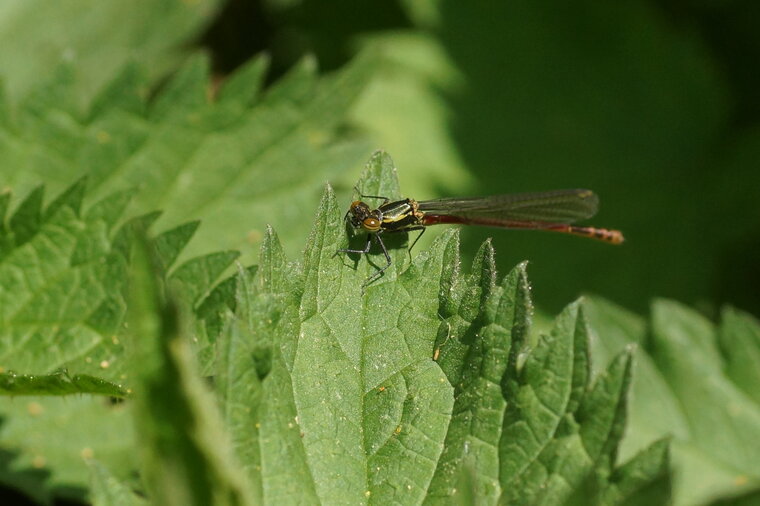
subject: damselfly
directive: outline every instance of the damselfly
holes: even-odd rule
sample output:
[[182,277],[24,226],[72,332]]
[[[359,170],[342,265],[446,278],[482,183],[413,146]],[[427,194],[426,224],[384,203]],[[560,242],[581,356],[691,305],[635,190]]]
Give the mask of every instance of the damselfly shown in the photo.
[[363,250],[342,249],[338,252],[369,254],[373,239],[379,244],[387,263],[365,281],[365,287],[380,277],[392,262],[381,236],[386,233],[420,231],[411,246],[411,250],[429,225],[440,224],[460,224],[488,226],[511,229],[532,229],[563,233],[596,239],[612,244],[621,244],[625,239],[619,230],[572,225],[577,221],[592,217],[598,210],[598,198],[592,191],[583,189],[571,189],[536,193],[525,193],[473,198],[446,198],[424,201],[405,199],[394,201],[382,196],[360,195],[365,199],[382,199],[382,203],[374,209],[362,200],[353,201],[344,219],[355,229],[366,231],[368,235],[366,246]]

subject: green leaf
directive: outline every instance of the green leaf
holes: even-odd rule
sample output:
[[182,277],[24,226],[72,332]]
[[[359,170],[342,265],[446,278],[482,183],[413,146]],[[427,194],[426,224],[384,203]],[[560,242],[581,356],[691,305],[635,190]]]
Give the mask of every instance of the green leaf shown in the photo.
[[[19,469],[39,470],[47,476],[31,482],[22,480],[22,488],[42,497],[61,495],[81,498],[90,478],[80,455],[94,455],[120,478],[125,478],[134,468],[132,431],[123,426],[124,405],[110,405],[107,399],[80,398],[70,394],[90,394],[113,397],[126,397],[134,380],[127,367],[127,356],[124,345],[124,319],[126,302],[123,296],[135,228],[141,228],[151,221],[151,216],[138,218],[117,226],[133,192],[119,192],[83,207],[82,200],[88,201],[84,180],[80,180],[45,207],[41,205],[42,189],[36,190],[18,206],[12,217],[13,227],[1,230],[3,249],[0,264],[0,393],[5,396],[48,396],[0,400],[0,414],[6,422],[0,428],[0,447],[17,455],[10,465],[14,477]],[[159,235],[154,245],[165,269],[169,269],[177,255],[194,231],[196,225],[190,224]],[[193,280],[192,287],[199,293],[208,293],[216,279],[205,270],[206,277]],[[68,395],[70,402],[62,403],[50,396]],[[24,230],[23,240],[19,240],[18,230]]]
[[137,379],[134,416],[143,454],[143,474],[154,502],[162,504],[193,505],[243,505],[251,503],[245,483],[231,457],[214,402],[198,376],[190,351],[189,341],[181,333],[177,310],[170,301],[165,300],[160,284],[161,272],[155,268],[159,260],[151,256],[147,243],[136,247],[130,281],[130,337],[133,341],[135,352],[132,363],[133,373]]
[[44,502],[50,502],[55,496],[84,502],[90,480],[86,461],[93,458],[108,466],[109,470],[122,481],[128,479],[138,464],[134,448],[134,433],[129,402],[112,403],[102,397],[86,396],[68,396],[64,397],[21,397],[0,399],[3,422],[0,426],[0,440],[1,454],[9,459],[0,466],[0,480]]
[[[759,481],[754,464],[755,444],[760,410],[748,382],[752,375],[752,362],[758,351],[756,339],[758,327],[750,316],[731,309],[724,310],[720,331],[703,317],[679,304],[668,301],[657,301],[653,307],[651,339],[644,336],[644,321],[607,302],[592,298],[583,301],[594,329],[596,355],[606,356],[632,342],[641,345],[636,351],[629,432],[623,442],[621,456],[629,457],[638,452],[642,453],[659,438],[672,437],[671,459],[676,478],[673,482],[673,499],[676,504],[688,504],[739,492]],[[668,480],[660,480],[664,488]]]
[[[255,381],[249,381],[249,394],[261,400],[242,415],[258,418],[261,479],[264,496],[271,501],[340,502],[352,497],[357,501],[422,500],[441,448],[452,401],[451,387],[432,359],[434,340],[442,323],[436,313],[439,284],[433,272],[441,273],[442,263],[437,254],[421,258],[399,279],[407,253],[394,251],[395,264],[378,284],[368,287],[365,302],[361,297],[361,285],[374,268],[358,257],[358,265],[335,252],[346,243],[341,211],[329,188],[315,219],[315,227],[306,250],[302,269],[288,267],[273,235],[262,250],[262,263],[252,281],[239,284],[235,331],[225,339],[249,350],[244,356],[255,365],[256,378],[263,378],[259,393]],[[370,161],[361,186],[362,192],[394,196],[398,193],[390,159],[381,152]],[[346,318],[342,311],[356,312],[357,306],[375,308],[362,317]],[[251,423],[233,425],[250,434]],[[448,234],[435,252],[440,251],[451,238]],[[239,450],[256,454],[256,448],[249,446]],[[257,469],[259,458],[253,458],[250,468]],[[240,329],[247,329],[248,338],[241,338]],[[398,320],[398,328],[387,324]],[[392,416],[381,415],[391,409]],[[409,294],[413,286],[417,296]]]
[[200,223],[199,221],[194,221],[179,226],[173,229],[164,232],[156,236],[154,240],[157,255],[162,267],[162,271],[168,271],[169,267],[172,266],[182,250],[187,244],[197,230]]
[[[170,269],[191,237],[196,224],[175,227],[145,245],[144,232],[157,214],[142,215],[116,227],[127,200],[119,194],[79,211],[81,190],[68,191],[51,213],[40,210],[38,230],[0,262],[19,268],[17,251],[28,247],[52,263],[45,273],[100,266],[92,278],[101,281],[103,297],[91,301],[92,314],[82,317],[101,340],[84,354],[65,363],[72,370],[101,370],[92,378],[124,380],[133,393],[124,404],[138,429],[141,452],[137,455],[152,500],[163,503],[342,502],[444,503],[472,498],[475,502],[561,503],[587,497],[597,504],[670,497],[667,443],[659,442],[622,463],[617,453],[627,420],[633,363],[628,338],[641,343],[639,321],[606,305],[587,301],[573,303],[559,316],[551,332],[534,342],[529,337],[532,308],[525,264],[520,264],[498,284],[492,246],[484,242],[469,273],[461,272],[456,231],[442,232],[428,249],[410,260],[405,233],[384,236],[393,263],[377,281],[364,285],[386,258],[375,246],[367,256],[338,252],[367,238],[346,233],[343,209],[327,186],[302,262],[289,263],[273,229],[266,230],[258,268],[237,267],[237,275],[213,286],[237,255],[231,252],[211,253]],[[62,428],[45,432],[18,430],[29,416],[60,407],[53,399],[39,399],[26,415],[11,407],[0,435],[2,444],[19,449],[18,463],[50,462],[51,480],[11,471],[7,475],[53,495],[65,475],[71,484],[86,484],[84,465],[61,468],[70,456],[53,449],[55,434],[91,435],[65,418]],[[100,460],[115,476],[107,493],[122,494],[121,484],[137,464],[119,457],[136,445],[132,436],[115,438],[108,420],[121,412],[118,405],[84,413],[88,424],[100,423],[100,431],[79,445],[80,455]],[[399,194],[393,161],[380,151],[370,159],[358,187],[362,193],[395,196]],[[613,341],[600,354],[611,361],[599,370],[592,366],[590,344],[600,338],[584,316],[587,311],[602,322]],[[691,333],[698,333],[699,351],[716,347],[705,324],[686,319]],[[198,376],[214,372],[215,403]],[[67,283],[72,301],[93,295]],[[47,244],[57,244],[57,255],[42,253]],[[109,454],[103,440],[119,440]],[[124,332],[125,307],[132,316]],[[42,433],[46,436],[33,442],[28,437]],[[128,285],[130,300],[120,298]]]
[[177,267],[169,277],[176,292],[181,294],[183,300],[187,302],[193,307],[208,295],[209,288],[234,261],[240,254],[236,251],[224,251],[203,256],[192,259]]
[[[393,146],[394,159],[404,170],[401,177],[405,195],[421,199],[439,196],[442,192],[463,195],[474,190],[474,180],[467,170],[467,161],[461,156],[448,124],[452,120],[450,103],[446,95],[460,93],[465,78],[454,65],[439,37],[432,33],[419,30],[394,30],[364,34],[361,41],[363,51],[376,55],[378,71],[351,111],[352,120],[371,134],[378,146]],[[409,2],[419,6],[424,2]]]
[[[442,454],[429,490],[428,501],[443,500],[455,494],[451,485],[456,485],[456,477],[470,469],[474,495],[487,502],[495,502],[500,492],[498,471],[499,465],[498,449],[505,404],[500,385],[507,367],[510,346],[522,346],[530,323],[531,303],[525,263],[518,266],[504,279],[502,286],[495,286],[494,251],[487,241],[476,258],[474,269],[480,266],[480,271],[455,282],[463,284],[464,292],[457,311],[448,316],[446,334],[440,345],[439,363],[455,387],[453,412]],[[461,338],[450,342],[452,334]]]
[[283,326],[281,310],[283,301],[287,295],[286,280],[278,278],[286,273],[282,251],[275,233],[270,228],[262,245],[259,270],[253,272],[241,270],[237,275],[235,318],[228,317],[226,330],[221,333],[218,346],[217,376],[215,382],[225,424],[231,433],[233,447],[243,465],[244,470],[258,502],[262,501],[263,492],[261,447],[266,443],[259,439],[263,413],[261,408],[265,405],[264,388],[262,382],[279,363],[277,349],[273,347],[272,334]]
[[219,103],[224,103],[229,102],[234,103],[240,108],[248,106],[254,103],[260,93],[269,63],[269,58],[265,55],[260,55],[255,58],[250,60],[224,82],[218,96]]
[[[13,370],[20,374],[45,374],[71,364],[74,360],[85,357],[102,342],[111,339],[111,335],[90,324],[99,318],[99,325],[114,332],[119,320],[118,312],[112,314],[112,318],[104,320],[99,310],[113,300],[118,306],[119,295],[120,261],[109,253],[111,226],[102,212],[105,208],[122,200],[120,196],[95,205],[100,211],[80,216],[79,209],[81,183],[73,187],[43,212],[36,203],[36,212],[27,212],[34,195],[41,195],[41,190],[35,191],[14,214],[14,232],[7,251],[0,261],[0,281],[3,287],[0,291],[0,332],[4,336],[0,348],[0,365],[7,370]],[[87,368],[71,368],[72,373],[103,371],[91,359]],[[26,231],[21,238],[19,230]],[[78,195],[71,201],[66,199]]]
[[733,496],[711,502],[710,506],[752,506],[757,504],[760,499],[760,490],[756,489],[749,492],[741,494],[737,494]]
[[509,406],[504,418],[504,425],[500,443],[500,479],[503,491],[515,494],[525,494],[525,489],[516,490],[514,484],[532,481],[520,476],[529,472],[529,466],[539,467],[539,456],[550,444],[564,414],[572,392],[572,377],[574,332],[576,328],[577,306],[571,306],[559,317],[552,334],[542,336],[537,345],[531,352],[522,366],[517,363],[518,349],[511,349],[510,366],[505,384],[505,397]]
[[626,420],[627,395],[631,374],[630,353],[624,352],[613,361],[605,372],[599,375],[592,387],[588,370],[588,332],[580,303],[569,305],[558,318],[552,333],[541,338],[522,366],[512,360],[505,386],[507,405],[500,445],[502,501],[530,504],[536,501],[563,502],[569,498],[574,488],[581,486],[588,473],[607,470],[615,463],[617,448]]
[[[320,186],[328,179],[336,180],[344,172],[359,163],[370,147],[360,138],[342,133],[346,112],[363,88],[374,69],[371,57],[359,58],[338,73],[319,78],[312,60],[305,60],[279,81],[261,94],[261,82],[265,68],[261,57],[240,68],[216,99],[208,94],[210,82],[208,59],[201,54],[189,59],[155,95],[149,97],[150,82],[130,66],[93,102],[86,120],[61,107],[57,101],[46,99],[53,91],[44,89],[16,111],[8,125],[0,125],[0,177],[17,192],[26,193],[43,179],[49,189],[56,192],[78,180],[86,172],[90,197],[101,198],[116,192],[136,189],[129,214],[165,210],[156,225],[158,231],[173,228],[192,220],[203,219],[194,241],[183,252],[184,259],[220,250],[237,249],[246,253],[263,238],[265,226],[270,223],[285,232],[285,246],[295,252],[310,225]],[[72,84],[58,80],[55,86],[66,89]]]
[[580,434],[585,450],[594,461],[606,459],[609,466],[617,461],[617,448],[623,435],[627,419],[627,401],[631,378],[632,358],[630,351],[623,352],[613,361],[605,372],[597,377],[593,388],[584,397],[575,415],[577,422],[581,425]]
[[[149,216],[128,222],[117,230],[113,227],[129,201],[130,192],[116,193],[80,211],[85,181],[80,181],[56,199],[43,211],[39,204],[43,189],[35,190],[19,207],[11,220],[13,229],[5,236],[6,254],[0,258],[0,302],[3,306],[0,310],[0,373],[5,372],[3,387],[6,394],[59,394],[85,392],[123,396],[123,390],[114,384],[98,383],[97,378],[121,385],[124,379],[123,347],[119,340],[125,304],[122,294],[134,227],[143,226],[153,219]],[[182,285],[183,293],[192,304],[210,292],[217,279],[238,253],[229,252],[209,255],[192,260],[176,268],[170,279]],[[196,229],[198,223],[190,223],[158,235],[154,242],[164,272],[169,269]],[[67,368],[72,374],[49,374]]]
[[34,495],[48,498],[54,495],[81,497],[88,475],[80,456],[95,454],[123,477],[133,469],[131,429],[123,423],[123,406],[111,406],[104,399],[78,398],[70,394],[83,393],[121,397],[125,395],[118,359],[121,349],[116,333],[122,321],[123,309],[119,288],[124,277],[120,257],[110,253],[112,229],[130,196],[118,194],[94,204],[83,213],[79,211],[83,181],[58,197],[46,210],[26,215],[16,213],[19,226],[35,232],[20,244],[11,239],[3,242],[7,247],[0,261],[0,297],[2,304],[0,323],[3,395],[69,395],[69,403],[52,398],[33,398],[0,401],[0,412],[5,421],[0,430],[0,447],[19,453],[11,465],[13,469],[33,469],[45,474],[45,479],[31,482],[21,481],[21,487]]
[[109,109],[117,110],[129,114],[141,115],[145,113],[145,97],[148,91],[145,85],[147,78],[135,63],[128,62],[124,67],[93,100],[90,107],[88,120],[94,120],[109,113]]
[[[636,344],[632,351],[635,357],[633,379],[631,390],[629,425],[620,450],[620,458],[626,461],[656,441],[668,435],[672,435],[678,439],[685,439],[688,434],[688,423],[682,412],[677,398],[653,360],[644,347],[646,343],[646,320],[607,301],[592,297],[583,297],[583,308],[593,329],[591,342],[593,354],[597,359],[592,365],[606,363],[622,351]],[[593,373],[600,372],[597,366]],[[655,418],[651,413],[659,413]]]
[[193,2],[115,0],[105,3],[97,3],[81,0],[52,5],[36,0],[9,0],[0,14],[0,66],[3,70],[1,78],[7,83],[9,97],[15,102],[20,97],[27,96],[37,83],[53,81],[58,67],[64,61],[76,69],[71,78],[71,102],[80,107],[137,55],[153,82],[177,64],[186,52],[179,49],[197,36],[222,3],[216,0],[201,0]]
[[18,207],[9,221],[9,226],[10,230],[13,234],[13,242],[17,245],[21,245],[31,238],[38,230],[42,220],[41,212],[44,188],[43,186],[37,186]]
[[[128,224],[114,234],[113,226],[128,201],[128,194],[115,194],[98,202],[81,214],[80,209],[84,182],[80,181],[60,196],[43,211],[39,205],[42,193],[41,187],[25,199],[11,220],[13,229],[6,243],[9,247],[0,261],[0,305],[0,335],[0,366],[10,374],[4,376],[7,394],[61,394],[87,391],[123,395],[119,387],[96,382],[98,377],[121,385],[123,378],[122,349],[118,337],[124,313],[124,301],[120,291],[126,279],[124,250],[129,244]],[[183,244],[174,244],[175,253],[168,254],[170,232],[159,237],[157,246],[169,264]],[[46,375],[64,367],[73,375],[60,374]],[[192,230],[184,227],[183,241],[188,240]],[[206,282],[213,283],[214,279],[205,278]]]
[[105,395],[115,397],[122,397],[126,396],[126,391],[117,385],[92,376],[79,374],[70,377],[64,370],[48,375],[20,375],[10,372],[0,374],[0,395],[68,395],[77,393],[82,394],[88,394]]
[[[198,319],[197,323],[202,326],[198,331],[199,335],[205,336],[205,341],[211,343],[216,342],[226,324],[229,311],[236,311],[236,300],[235,296],[238,284],[238,280],[237,276],[231,276],[216,285],[206,297],[196,306],[195,315]],[[243,270],[247,275],[252,276],[256,273],[258,266],[253,265]]]
[[752,399],[756,405],[760,405],[760,391],[756,388],[760,381],[760,323],[750,315],[728,306],[722,312],[722,320],[718,337],[718,343],[726,361],[725,370],[727,375],[743,393]]
[[144,498],[135,494],[127,485],[115,477],[102,465],[96,461],[90,460],[88,463],[90,469],[91,481],[91,501],[94,506],[140,506],[148,504]]
[[[590,332],[577,302],[559,318],[555,331],[535,350],[529,351],[527,338],[532,309],[524,263],[497,285],[491,246],[484,243],[469,275],[459,272],[457,232],[443,232],[430,247],[409,263],[404,235],[384,235],[393,263],[378,280],[363,288],[366,278],[383,265],[384,255],[373,248],[367,256],[335,253],[347,245],[343,211],[327,187],[302,263],[288,264],[273,233],[268,232],[256,273],[239,270],[235,306],[219,339],[217,391],[238,457],[264,502],[444,503],[469,497],[488,505],[508,497],[525,501],[543,489],[547,500],[562,501],[593,472],[601,476],[602,491],[610,487],[610,475],[624,483],[635,482],[640,467],[615,468],[617,447],[624,427],[631,370],[630,352],[626,351],[592,382],[588,345]],[[536,438],[520,434],[521,424],[536,424],[533,408],[522,413],[513,397],[519,394],[527,370],[531,370],[549,405],[555,401],[559,415],[547,425],[543,443],[531,455],[519,447]],[[399,194],[392,160],[380,151],[369,162],[357,188],[364,194],[395,197]],[[536,472],[544,461],[557,473],[541,479]],[[367,240],[359,235],[349,241],[363,244]],[[617,496],[626,498],[631,486]]]
[[622,503],[627,504],[669,504],[671,500],[671,486],[669,440],[663,439],[657,441],[642,451],[616,470],[610,478],[610,485],[604,493],[602,502],[606,504]]
[[[724,375],[716,328],[703,317],[679,304],[668,301],[656,301],[652,308],[653,341],[651,351],[663,375],[679,400],[681,408],[689,424],[689,432],[683,440],[674,440],[674,461],[681,465],[684,482],[689,486],[679,490],[681,500],[712,497],[736,491],[736,484],[760,479],[757,473],[756,456],[760,450],[760,406]],[[745,344],[752,338],[745,335]]]

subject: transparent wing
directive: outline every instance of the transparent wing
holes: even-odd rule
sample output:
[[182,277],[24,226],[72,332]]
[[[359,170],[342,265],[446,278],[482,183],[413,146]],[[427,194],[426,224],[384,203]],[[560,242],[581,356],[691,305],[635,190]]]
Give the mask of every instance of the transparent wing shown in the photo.
[[557,223],[570,223],[589,218],[598,212],[598,198],[592,191],[584,189],[570,189],[533,193],[525,193],[469,198],[445,198],[418,202],[419,210],[429,214],[453,216],[475,221],[479,219],[514,221],[535,221]]

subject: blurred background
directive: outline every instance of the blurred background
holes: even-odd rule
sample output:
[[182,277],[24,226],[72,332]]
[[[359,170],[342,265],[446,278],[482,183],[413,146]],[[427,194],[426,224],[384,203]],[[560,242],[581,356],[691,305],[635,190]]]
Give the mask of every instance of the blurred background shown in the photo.
[[[266,223],[274,225],[291,260],[303,249],[325,181],[329,180],[346,206],[360,171],[375,149],[384,149],[394,158],[404,195],[419,199],[589,187],[601,197],[601,211],[588,224],[623,230],[628,241],[619,247],[559,234],[470,228],[463,230],[463,257],[471,258],[485,237],[493,237],[501,274],[527,258],[537,307],[551,315],[582,293],[597,294],[643,315],[654,297],[670,297],[696,308],[715,322],[721,306],[728,303],[760,316],[760,3],[756,0],[485,1],[427,0],[350,1],[346,0],[5,0],[0,3],[0,189],[13,191],[10,209],[44,182],[47,202],[86,173],[90,201],[126,186],[139,186],[132,215],[162,209],[158,231],[198,218],[203,222],[183,256],[238,248],[245,263],[255,263]],[[705,485],[723,463],[707,450],[697,456],[710,464],[693,471],[684,487],[698,496],[694,483]],[[696,407],[707,392],[732,403],[723,390],[711,390],[695,385]],[[631,426],[646,426],[656,403],[632,411],[641,415]],[[264,94],[255,94],[253,82],[268,62]],[[0,450],[0,479],[8,470],[14,455]],[[224,83],[246,83],[224,102]],[[644,322],[629,323],[637,341],[644,342]],[[56,468],[58,483],[67,483],[68,464]],[[36,459],[29,480],[48,471]],[[415,251],[420,252],[439,233],[430,231]],[[18,438],[31,437],[24,426]],[[638,363],[652,368],[645,356]]]
[[[396,162],[404,194],[417,199],[587,187],[600,195],[601,211],[588,224],[623,230],[628,241],[621,247],[556,234],[472,228],[463,232],[465,258],[473,255],[482,239],[493,236],[501,273],[527,258],[537,304],[552,313],[582,293],[599,294],[642,314],[653,296],[672,297],[696,307],[712,318],[725,302],[760,315],[760,71],[760,3],[755,0],[663,0],[462,2],[451,0],[388,0],[359,2],[344,0],[220,0],[112,2],[109,7],[82,0],[71,0],[51,10],[38,0],[4,3],[0,10],[0,67],[10,102],[24,103],[29,86],[67,59],[77,62],[75,80],[81,104],[89,104],[127,60],[139,60],[147,70],[155,93],[190,55],[202,52],[210,56],[214,81],[218,84],[256,55],[267,54],[271,64],[265,83],[273,87],[304,57],[312,55],[322,75],[342,70],[360,57],[371,59],[374,72],[340,124],[345,133],[366,138],[365,148],[329,178],[347,204],[353,183],[374,149],[386,149]],[[291,259],[302,249],[308,228],[279,223],[282,208],[269,205],[251,212],[255,219],[294,230],[284,241]],[[309,193],[290,199],[303,205],[294,215],[314,208],[325,180],[320,174]],[[258,232],[253,234],[246,260],[255,261]]]
[[212,50],[217,71],[223,75],[254,54],[265,50],[273,57],[272,81],[305,54],[315,54],[322,70],[339,68],[360,52],[373,48],[383,54],[383,65],[355,107],[352,121],[395,158],[404,193],[419,198],[587,187],[601,195],[601,212],[589,223],[623,230],[628,240],[621,248],[552,234],[467,229],[465,253],[471,255],[486,236],[493,236],[502,273],[523,258],[531,261],[530,273],[538,305],[554,311],[582,292],[597,293],[642,313],[653,295],[677,298],[713,316],[720,304],[729,303],[760,314],[760,3],[754,0],[698,0],[554,1],[462,2],[451,0],[348,1],[276,0],[257,2],[230,0],[199,42]]

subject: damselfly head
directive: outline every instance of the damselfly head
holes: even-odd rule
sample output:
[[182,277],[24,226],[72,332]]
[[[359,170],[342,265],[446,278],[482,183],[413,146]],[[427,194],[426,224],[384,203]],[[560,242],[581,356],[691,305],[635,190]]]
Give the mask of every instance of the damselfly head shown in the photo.
[[371,210],[367,204],[361,201],[353,201],[345,217],[345,218],[354,228],[358,229],[360,228],[370,232],[374,232],[380,229],[381,220],[376,211]]
[[371,211],[366,203],[359,201],[354,201],[350,206],[348,211],[345,216],[346,221],[350,223],[353,228],[360,228],[363,220],[369,216]]

